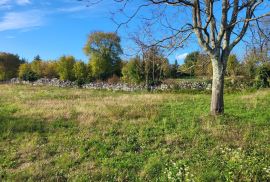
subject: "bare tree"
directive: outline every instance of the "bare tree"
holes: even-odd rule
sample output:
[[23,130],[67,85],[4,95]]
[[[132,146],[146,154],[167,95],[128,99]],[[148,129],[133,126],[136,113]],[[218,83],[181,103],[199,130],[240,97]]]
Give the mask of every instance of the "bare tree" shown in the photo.
[[[180,19],[170,18],[172,19],[166,19],[166,26],[171,34],[161,39],[156,41],[156,44],[161,44],[169,40],[175,47],[181,47],[181,44],[190,36],[190,32],[194,33],[197,39],[199,44],[210,57],[213,69],[212,86],[211,113],[214,115],[220,114],[224,112],[224,101],[223,97],[224,93],[224,75],[225,75],[228,58],[233,48],[242,40],[248,29],[251,22],[270,15],[269,8],[266,10],[259,10],[268,6],[269,6],[269,2],[265,2],[262,0],[145,0],[145,1],[136,1],[137,6],[138,6],[132,14],[125,16],[127,17],[126,21],[119,23],[117,27],[130,23],[139,13],[144,8],[154,8],[156,7],[166,12],[166,8],[181,9],[178,13],[183,14],[184,18]],[[123,3],[123,7],[119,11],[126,15],[124,11],[129,3],[135,3],[131,0],[113,0],[116,2]],[[170,25],[175,22],[186,22],[176,28]],[[160,16],[163,17],[169,14],[161,13],[154,17]],[[178,36],[183,34],[187,36]],[[132,10],[126,10],[129,12]]]
[[251,41],[247,42],[246,43],[247,52],[250,54],[251,53],[257,57],[259,57],[262,62],[265,62],[269,60],[270,52],[270,17],[264,17],[263,19],[257,20],[250,26],[251,34],[249,37]]

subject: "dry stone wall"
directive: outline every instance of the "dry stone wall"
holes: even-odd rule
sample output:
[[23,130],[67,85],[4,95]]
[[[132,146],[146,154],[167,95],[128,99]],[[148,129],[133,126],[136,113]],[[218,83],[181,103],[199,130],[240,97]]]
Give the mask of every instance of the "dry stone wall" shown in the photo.
[[[151,86],[147,89],[152,90],[163,90],[161,91],[170,90],[191,90],[189,89],[196,90],[210,90],[212,85],[206,82],[196,82],[180,81],[172,84],[164,83],[157,86]],[[110,83],[102,82],[94,82],[90,83],[84,84],[80,88],[91,89],[103,89],[107,90],[124,91],[135,91],[146,90],[147,88],[143,85],[132,85],[124,83],[108,84]],[[45,85],[59,87],[71,87],[76,88],[80,87],[76,84],[76,82],[68,81],[63,81],[56,78],[51,79],[43,78],[39,79],[36,81],[32,82],[28,81],[24,81],[17,78],[14,78],[10,80],[11,85],[12,84],[20,84],[37,85]]]

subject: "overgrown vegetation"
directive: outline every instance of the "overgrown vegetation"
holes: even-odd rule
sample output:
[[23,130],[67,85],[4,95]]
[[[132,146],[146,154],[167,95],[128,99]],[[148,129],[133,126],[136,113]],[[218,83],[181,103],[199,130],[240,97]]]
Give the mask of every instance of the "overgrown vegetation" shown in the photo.
[[251,92],[244,91],[231,94],[225,94],[226,106],[224,115],[214,117],[210,115],[208,108],[210,95],[203,93],[153,93],[135,92],[131,93],[74,89],[61,89],[53,87],[32,87],[20,85],[0,85],[0,181],[7,181],[147,181],[270,181],[270,147],[269,143],[270,113],[270,89]]
[[[86,63],[71,56],[63,56],[58,59],[53,61],[49,60],[42,60],[38,54],[30,64],[23,59],[20,59],[19,56],[7,53],[0,53],[0,80],[10,80],[11,78],[18,77],[23,80],[30,81],[34,81],[40,78],[59,78],[63,80],[75,81],[79,85],[90,82],[97,81],[106,81],[110,83],[125,82],[131,84],[142,84],[149,87],[151,85],[158,85],[166,79],[184,78],[194,78],[200,80],[211,80],[213,70],[210,57],[207,53],[198,51],[189,53],[184,60],[183,64],[179,65],[176,59],[174,64],[169,64],[169,60],[164,55],[164,50],[160,47],[156,46],[148,47],[144,47],[142,53],[128,60],[122,60],[121,56],[123,53],[121,45],[121,39],[117,34],[108,32],[92,32],[89,36],[84,48],[84,52],[89,58],[89,62]],[[244,87],[263,88],[269,87],[270,83],[270,60],[268,47],[264,48],[262,46],[253,45],[253,47],[248,49],[243,60],[238,60],[237,55],[233,54],[229,55],[228,59],[226,72],[223,74],[226,76],[225,83],[227,82],[230,88],[240,88]]]

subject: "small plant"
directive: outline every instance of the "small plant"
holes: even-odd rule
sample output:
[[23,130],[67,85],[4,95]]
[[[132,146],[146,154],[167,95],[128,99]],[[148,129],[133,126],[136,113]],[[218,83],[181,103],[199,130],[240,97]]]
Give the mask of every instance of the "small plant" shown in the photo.
[[168,181],[173,182],[193,182],[194,180],[194,176],[190,171],[190,169],[185,162],[180,160],[180,161],[175,162],[171,162],[165,169],[164,175],[165,174]]
[[[247,152],[241,148],[237,148],[235,149],[227,147],[220,148],[220,149],[222,161],[221,162],[221,166],[223,166],[222,172],[223,176],[225,179],[225,181],[268,181],[270,176],[270,167],[266,165],[269,163],[265,160],[261,160],[263,159],[265,154],[259,151],[251,151]],[[259,159],[258,156],[262,156]]]

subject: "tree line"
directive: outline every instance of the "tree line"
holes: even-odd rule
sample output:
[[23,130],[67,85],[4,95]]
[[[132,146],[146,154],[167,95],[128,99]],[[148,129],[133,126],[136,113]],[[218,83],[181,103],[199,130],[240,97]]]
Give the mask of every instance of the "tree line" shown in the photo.
[[[253,81],[257,87],[270,87],[270,57],[268,51],[264,50],[265,51],[256,51],[254,49],[247,51],[242,62],[238,59],[236,54],[230,54],[228,58],[227,64],[227,68],[225,74],[225,76],[233,81],[234,80],[240,79],[243,81]],[[183,65],[179,66],[178,71],[181,75],[191,77],[200,77],[212,79],[212,70],[213,70],[210,57],[205,53],[196,51],[188,54],[184,61]]]
[[[104,81],[115,82],[122,81],[127,83],[153,85],[159,84],[163,79],[172,78],[193,78],[195,77],[211,79],[212,75],[212,66],[210,57],[207,53],[198,51],[188,54],[182,65],[178,65],[177,60],[172,66],[162,53],[162,51],[159,47],[155,46],[150,47],[140,55],[135,56],[129,60],[121,60],[122,49],[120,37],[116,33],[95,32],[90,34],[83,50],[89,58],[88,64],[71,56],[63,56],[56,60],[43,60],[37,55],[30,63],[16,55],[8,53],[0,53],[0,80],[8,80],[15,77],[18,77],[23,80],[34,81],[40,78],[58,78],[62,80],[66,80],[75,81],[79,84],[101,80]],[[226,76],[235,79],[240,77],[258,82],[259,86],[265,87],[269,86],[270,78],[270,58],[267,51],[256,51],[256,49],[251,49],[245,56],[244,61],[240,62],[235,54],[231,54],[228,59],[227,65]]]
[[170,67],[168,59],[163,56],[158,48],[156,47],[149,48],[144,54],[143,58],[139,55],[127,61],[120,58],[120,57],[123,52],[120,43],[121,41],[119,36],[115,33],[95,32],[90,34],[86,43],[83,49],[86,55],[89,56],[89,62],[87,63],[77,59],[73,56],[63,56],[56,60],[42,60],[38,54],[31,62],[28,62],[16,55],[8,53],[0,53],[0,80],[8,80],[15,77],[18,77],[23,80],[34,81],[40,78],[57,78],[64,80],[76,81],[80,84],[100,80],[104,81],[113,80],[119,81],[121,79],[126,82],[131,83],[140,83],[145,82],[149,84],[157,84],[162,79],[170,77],[171,70],[177,71],[176,67]]

